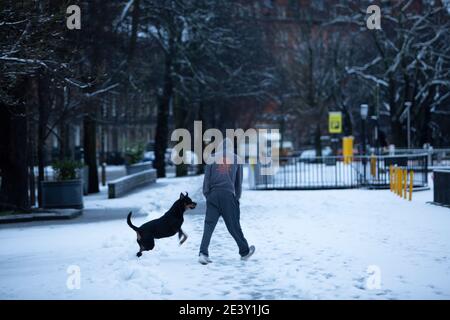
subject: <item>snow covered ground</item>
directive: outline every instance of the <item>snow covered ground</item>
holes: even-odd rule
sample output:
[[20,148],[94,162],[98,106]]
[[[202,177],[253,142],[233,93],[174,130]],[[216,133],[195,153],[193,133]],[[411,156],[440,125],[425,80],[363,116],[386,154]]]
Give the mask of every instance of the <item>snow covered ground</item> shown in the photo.
[[[286,299],[450,299],[450,209],[430,205],[425,202],[433,199],[431,191],[416,192],[411,203],[399,198],[387,190],[267,191],[245,191],[241,203],[241,219],[243,230],[250,243],[256,245],[256,253],[248,262],[242,262],[239,258],[236,245],[221,221],[211,241],[210,253],[213,263],[206,266],[198,264],[197,257],[203,224],[202,205],[196,213],[186,214],[184,230],[190,236],[183,246],[179,247],[176,238],[157,240],[155,251],[145,253],[139,260],[135,255],[137,248],[134,235],[123,220],[86,223],[49,224],[45,222],[31,225],[23,224],[0,226],[0,299]],[[138,224],[163,214],[182,191],[187,191],[194,200],[201,201],[201,176],[178,179],[163,179],[153,186],[121,199],[107,200],[105,190],[100,194],[86,198],[87,208],[141,207],[149,216],[133,220]],[[67,282],[71,265],[79,267],[81,283],[79,289],[68,289]]]

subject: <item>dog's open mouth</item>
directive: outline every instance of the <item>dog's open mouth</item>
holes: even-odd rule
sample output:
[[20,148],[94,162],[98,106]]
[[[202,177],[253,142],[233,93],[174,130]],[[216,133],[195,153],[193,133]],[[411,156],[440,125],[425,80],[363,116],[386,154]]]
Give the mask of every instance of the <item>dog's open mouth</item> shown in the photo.
[[193,204],[188,204],[187,207],[191,209],[193,209],[197,206],[196,205],[195,203],[191,203]]

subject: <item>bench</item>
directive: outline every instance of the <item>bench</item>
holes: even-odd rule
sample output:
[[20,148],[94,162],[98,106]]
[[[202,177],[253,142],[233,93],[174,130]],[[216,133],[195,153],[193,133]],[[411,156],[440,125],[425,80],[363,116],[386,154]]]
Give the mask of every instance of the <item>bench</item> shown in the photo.
[[108,198],[111,199],[120,197],[138,187],[156,182],[157,175],[155,169],[150,169],[130,175],[125,176],[116,180],[108,182]]
[[138,163],[131,165],[127,165],[126,168],[126,173],[127,175],[131,175],[136,173],[145,171],[153,168],[152,162],[141,162],[143,163]]

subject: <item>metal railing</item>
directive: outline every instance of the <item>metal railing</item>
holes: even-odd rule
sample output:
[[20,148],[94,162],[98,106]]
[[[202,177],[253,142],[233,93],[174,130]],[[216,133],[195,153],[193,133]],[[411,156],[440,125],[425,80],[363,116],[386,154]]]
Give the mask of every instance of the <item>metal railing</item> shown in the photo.
[[397,148],[393,151],[395,155],[400,155],[423,154],[428,154],[428,166],[440,167],[445,166],[450,166],[450,148],[425,148],[419,149],[421,148],[411,149],[401,148]]
[[281,157],[279,167],[274,175],[261,175],[261,165],[250,165],[249,180],[251,189],[262,190],[290,190],[333,189],[342,189],[366,187],[369,188],[389,188],[390,179],[389,174],[389,169],[391,165],[396,166],[401,166],[414,171],[414,188],[422,188],[428,186],[428,169],[427,154],[419,154],[415,155],[387,156],[354,156],[350,159],[346,159],[342,156],[314,157],[306,159],[302,159],[298,157]]

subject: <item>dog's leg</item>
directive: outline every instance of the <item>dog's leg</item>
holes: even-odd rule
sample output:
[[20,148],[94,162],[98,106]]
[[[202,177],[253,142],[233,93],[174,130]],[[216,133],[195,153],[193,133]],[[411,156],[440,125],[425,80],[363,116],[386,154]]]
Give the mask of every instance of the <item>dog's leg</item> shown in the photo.
[[179,233],[178,231],[178,236],[180,240],[179,245],[181,245],[187,240],[188,236],[184,233],[182,229],[180,227]]
[[142,256],[142,252],[146,250],[145,249],[139,242],[140,241],[137,241],[139,248],[139,250],[136,255],[137,257],[141,257]]
[[141,240],[141,236],[139,232],[136,231],[137,237],[137,242],[140,248],[139,252],[137,252],[136,256],[139,257],[143,256],[142,255],[142,252],[144,249],[140,243],[139,241]]

